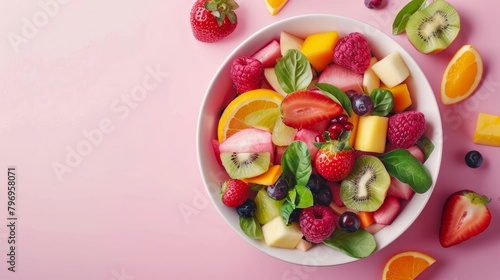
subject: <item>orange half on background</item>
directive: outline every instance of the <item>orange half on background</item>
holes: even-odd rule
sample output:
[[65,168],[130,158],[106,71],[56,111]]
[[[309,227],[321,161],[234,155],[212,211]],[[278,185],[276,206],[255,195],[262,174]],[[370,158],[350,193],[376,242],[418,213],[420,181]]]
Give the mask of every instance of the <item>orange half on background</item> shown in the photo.
[[395,255],[387,262],[384,268],[382,280],[412,280],[414,279],[427,268],[435,262],[434,258],[424,253],[417,251],[406,251]]
[[483,62],[478,50],[471,45],[465,45],[459,49],[448,64],[443,76],[441,84],[441,100],[444,105],[448,105],[457,103],[469,97],[477,88],[482,78],[483,72]]

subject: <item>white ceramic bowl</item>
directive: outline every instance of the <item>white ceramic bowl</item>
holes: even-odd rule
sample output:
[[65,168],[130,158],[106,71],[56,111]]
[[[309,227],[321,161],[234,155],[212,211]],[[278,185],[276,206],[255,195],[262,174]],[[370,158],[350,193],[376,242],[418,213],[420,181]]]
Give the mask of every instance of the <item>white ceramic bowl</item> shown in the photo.
[[[340,36],[356,31],[365,35],[375,56],[381,58],[395,50],[399,51],[411,71],[411,75],[406,81],[411,91],[413,103],[412,108],[424,113],[427,120],[427,128],[426,135],[435,145],[435,150],[425,164],[436,183],[440,167],[442,152],[442,129],[439,111],[433,91],[425,76],[417,64],[403,48],[390,37],[376,28],[356,20],[332,15],[322,15],[314,14],[294,17],[280,21],[266,27],[252,35],[239,45],[227,58],[218,70],[210,84],[203,101],[198,121],[197,134],[197,152],[201,173],[208,193],[214,205],[226,222],[248,242],[264,253],[290,263],[318,266],[325,266],[342,264],[358,260],[324,245],[318,245],[306,252],[268,247],[264,243],[249,238],[240,230],[238,217],[235,210],[224,205],[220,198],[220,183],[229,177],[221,166],[217,163],[211,143],[211,139],[216,139],[218,119],[224,107],[234,97],[234,93],[229,75],[229,71],[232,60],[238,56],[251,55],[267,44],[273,39],[278,39],[282,30],[301,37],[317,32],[338,31]],[[405,207],[393,223],[375,234],[377,245],[377,251],[385,247],[406,231],[422,211],[434,189],[434,185],[424,194],[416,194]]]

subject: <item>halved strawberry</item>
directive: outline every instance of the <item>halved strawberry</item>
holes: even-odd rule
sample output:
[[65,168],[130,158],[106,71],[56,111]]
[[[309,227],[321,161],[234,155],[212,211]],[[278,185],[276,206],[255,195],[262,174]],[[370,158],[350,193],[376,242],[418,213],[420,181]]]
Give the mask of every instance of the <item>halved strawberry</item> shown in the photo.
[[470,190],[461,190],[450,195],[445,203],[442,215],[439,239],[442,246],[446,248],[456,245],[473,237],[485,231],[491,221],[491,214],[486,205],[492,200],[489,198]]
[[281,112],[284,124],[288,126],[300,129],[300,128],[309,127],[319,122],[330,119],[341,114],[343,110],[342,106],[324,94],[309,90],[301,90],[294,92],[287,95],[282,102],[281,107]]

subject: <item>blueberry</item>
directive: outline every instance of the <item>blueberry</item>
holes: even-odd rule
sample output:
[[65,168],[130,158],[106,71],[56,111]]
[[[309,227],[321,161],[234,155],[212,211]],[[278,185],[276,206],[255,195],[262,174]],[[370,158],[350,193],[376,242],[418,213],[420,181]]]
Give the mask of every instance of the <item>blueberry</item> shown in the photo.
[[343,230],[350,233],[357,231],[360,227],[360,221],[358,216],[354,212],[348,211],[346,211],[340,215],[339,220],[339,227]]
[[482,165],[483,159],[481,153],[475,150],[471,150],[473,151],[469,151],[465,156],[465,162],[467,165],[468,166],[472,168],[477,168]]
[[361,94],[356,96],[351,100],[353,112],[354,111],[357,115],[362,116],[369,115],[373,110],[374,109],[374,105],[372,100],[369,95]]
[[288,220],[290,223],[298,221],[302,210],[301,208],[298,208],[294,209],[291,213],[289,217],[289,220]]
[[276,200],[281,200],[285,198],[287,196],[289,188],[287,181],[282,177],[280,177],[275,183],[274,185],[270,186],[267,187],[267,194],[272,198]]
[[236,210],[239,216],[249,218],[255,216],[256,209],[256,205],[254,201],[251,199],[247,199],[242,205],[236,208]]
[[308,182],[306,186],[308,188],[311,190],[312,194],[318,193],[323,185],[325,185],[325,180],[320,176],[315,174],[311,174]]
[[321,186],[319,191],[317,193],[313,194],[314,203],[317,204],[325,206],[327,206],[332,202],[333,198],[332,193],[330,187],[329,188],[326,184]]

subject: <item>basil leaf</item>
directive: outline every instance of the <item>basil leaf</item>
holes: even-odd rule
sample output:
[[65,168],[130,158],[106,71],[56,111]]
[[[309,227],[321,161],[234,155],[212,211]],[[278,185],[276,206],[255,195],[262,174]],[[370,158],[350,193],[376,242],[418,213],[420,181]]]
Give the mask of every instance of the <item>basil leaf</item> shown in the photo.
[[336,229],[323,243],[328,246],[336,249],[352,257],[357,258],[362,258],[367,257],[373,253],[376,248],[376,242],[374,236],[365,230],[361,228],[356,231],[352,233],[349,233],[339,229]]
[[[351,117],[352,111],[352,105],[350,100],[346,94],[343,91],[336,87],[330,84],[324,83],[315,83],[314,85],[324,93],[335,101],[339,103],[343,108],[345,110],[349,117]],[[334,98],[331,97],[333,96]]]
[[285,202],[281,205],[280,210],[280,214],[285,224],[290,225],[289,218],[295,207],[289,200],[285,200]]
[[313,205],[313,196],[311,191],[307,187],[300,185],[296,185],[295,187],[296,193],[297,195],[295,200],[296,206],[296,208],[305,208],[309,207]]
[[307,146],[304,142],[300,141],[293,141],[287,148],[284,153],[282,157],[281,164],[283,172],[282,175],[287,181],[289,186],[301,185],[305,186],[309,180],[309,178],[312,172],[311,157],[309,150]]
[[307,88],[311,82],[313,77],[310,63],[306,56],[302,54],[299,50],[293,49],[289,49],[286,53],[277,63],[275,67],[276,76],[279,83],[282,88],[286,93],[290,93],[298,90],[302,90]]
[[394,98],[392,92],[388,90],[382,89],[374,89],[370,94],[370,98],[372,99],[374,108],[371,114],[371,115],[380,116],[385,116],[393,109],[394,105]]
[[389,174],[393,176],[402,182],[409,184],[414,191],[418,193],[425,193],[432,185],[433,181],[431,175],[424,165],[417,160],[410,152],[405,149],[395,149],[395,150],[382,154],[379,157],[386,168]]
[[239,216],[239,221],[240,227],[245,234],[252,239],[261,240],[263,237],[262,229],[260,224],[255,217],[248,218]]
[[392,26],[392,31],[393,35],[397,35],[405,31],[407,23],[409,19],[415,12],[419,10],[423,7],[426,0],[412,0],[400,10],[396,16]]
[[423,151],[424,157],[424,162],[428,159],[430,155],[433,151],[435,147],[431,140],[425,136],[422,136],[416,143],[419,148]]

